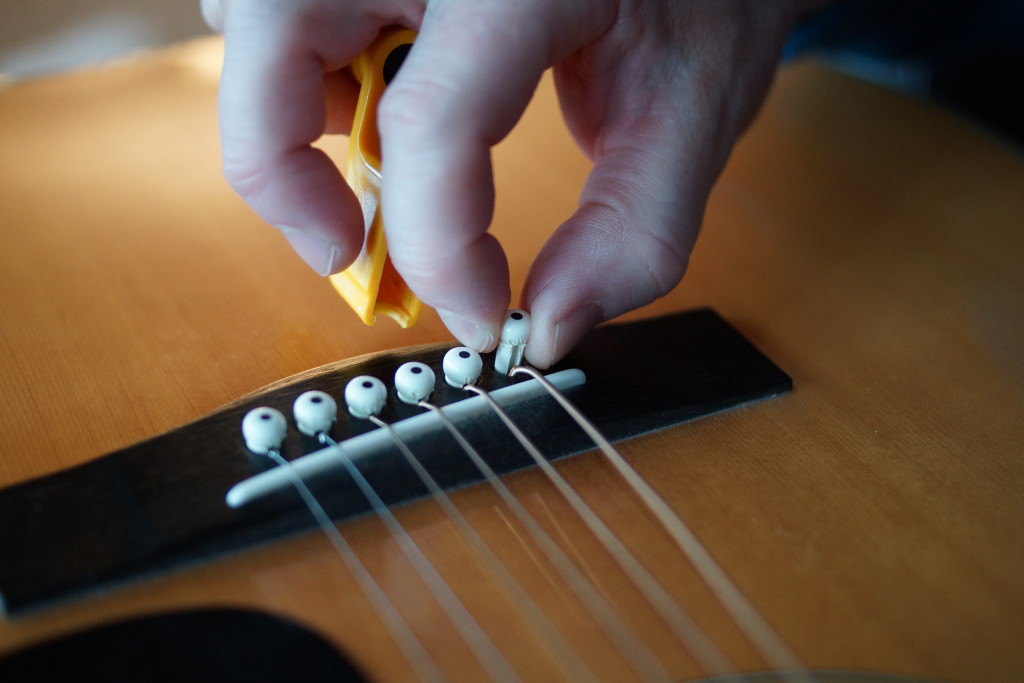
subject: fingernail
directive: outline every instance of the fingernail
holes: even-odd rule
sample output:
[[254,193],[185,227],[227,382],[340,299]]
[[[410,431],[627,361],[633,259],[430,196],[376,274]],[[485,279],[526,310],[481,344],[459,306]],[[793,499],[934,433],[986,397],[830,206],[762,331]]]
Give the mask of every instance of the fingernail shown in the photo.
[[436,309],[440,318],[456,338],[464,345],[479,351],[489,351],[495,344],[495,334],[484,327],[473,322],[463,316],[444,309]]
[[338,272],[342,263],[342,249],[337,245],[332,244],[306,232],[286,226],[279,226],[278,228],[298,255],[316,272],[322,276],[327,276]]
[[604,319],[604,312],[602,307],[594,302],[581,306],[560,319],[556,324],[554,330],[554,337],[552,346],[553,354],[548,366],[555,363],[568,353],[592,328]]

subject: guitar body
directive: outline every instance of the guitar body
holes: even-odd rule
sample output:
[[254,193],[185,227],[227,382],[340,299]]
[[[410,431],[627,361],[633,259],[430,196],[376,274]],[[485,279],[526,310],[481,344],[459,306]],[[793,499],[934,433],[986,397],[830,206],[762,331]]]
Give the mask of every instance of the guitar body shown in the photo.
[[[690,272],[678,290],[628,318],[633,321],[710,305],[793,378],[792,394],[622,442],[623,455],[686,522],[736,584],[807,666],[958,680],[1018,680],[1024,671],[1024,376],[1024,268],[1024,165],[1018,156],[946,113],[806,64],[783,72],[761,117],[741,143],[713,195]],[[0,485],[9,486],[73,467],[197,419],[263,386],[325,364],[385,350],[450,340],[432,311],[409,331],[383,320],[369,329],[233,196],[220,176],[214,110],[219,43],[207,41],[111,67],[11,87],[0,93],[0,393]],[[195,610],[237,609],[282,617],[325,640],[371,681],[411,680],[414,674],[378,615],[323,534],[314,531],[22,613],[0,623],[0,655],[121,621]],[[545,234],[570,212],[588,167],[558,123],[555,100],[546,82],[519,129],[494,152],[499,200],[494,229],[509,255],[516,292]],[[769,668],[695,572],[598,452],[591,452],[558,462],[557,468],[742,672]],[[525,680],[559,680],[564,673],[535,630],[518,615],[439,505],[424,499],[395,509],[395,516]],[[632,680],[633,672],[541,557],[490,487],[477,485],[455,491],[451,498],[595,671],[608,680]],[[538,470],[508,474],[506,484],[608,598],[676,680],[705,676]],[[379,520],[368,515],[338,527],[446,676],[479,681],[484,673]]]

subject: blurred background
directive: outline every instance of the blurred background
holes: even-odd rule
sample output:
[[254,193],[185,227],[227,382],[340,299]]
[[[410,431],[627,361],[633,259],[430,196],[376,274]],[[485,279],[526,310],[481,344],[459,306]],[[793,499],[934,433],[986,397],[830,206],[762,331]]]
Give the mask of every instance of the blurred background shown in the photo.
[[[1024,0],[841,0],[798,28],[786,49],[787,59],[811,55],[837,68],[920,97],[930,97],[956,110],[1020,148],[1024,145]],[[201,16],[198,0],[0,0],[0,80],[31,78],[119,58],[140,49],[156,47],[210,33]]]
[[0,0],[0,75],[8,79],[31,78],[122,57],[134,51],[169,44],[209,33],[200,13],[199,0]]

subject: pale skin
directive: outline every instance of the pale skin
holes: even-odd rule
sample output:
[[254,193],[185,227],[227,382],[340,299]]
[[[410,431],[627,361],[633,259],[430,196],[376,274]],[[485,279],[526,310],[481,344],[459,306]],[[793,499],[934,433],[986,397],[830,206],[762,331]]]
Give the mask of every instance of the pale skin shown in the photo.
[[415,46],[380,102],[384,222],[392,261],[415,293],[433,308],[461,343],[483,351],[494,348],[511,297],[506,256],[488,231],[495,201],[489,149],[506,136],[520,118],[544,70],[553,67],[564,119],[580,148],[594,163],[574,214],[554,231],[532,265],[518,303],[532,314],[533,328],[525,359],[543,369],[565,355],[593,325],[641,306],[669,292],[682,277],[699,230],[707,197],[735,142],[760,106],[790,29],[802,14],[826,3],[815,0],[201,0],[209,25],[224,33],[226,49],[220,96],[221,133],[225,174],[234,188],[265,221],[281,230],[299,255],[323,276],[344,269],[359,252],[364,228],[356,199],[329,158],[309,145],[326,132],[348,132],[358,86],[343,69],[386,27],[400,25],[420,32]]

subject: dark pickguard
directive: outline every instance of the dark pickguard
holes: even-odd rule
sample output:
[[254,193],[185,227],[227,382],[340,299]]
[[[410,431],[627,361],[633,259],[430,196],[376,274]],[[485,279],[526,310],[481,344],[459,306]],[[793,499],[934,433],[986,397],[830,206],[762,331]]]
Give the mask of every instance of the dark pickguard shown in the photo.
[[[303,683],[368,683],[360,671],[326,640],[292,621],[259,612],[231,609],[215,609],[159,614],[108,624],[38,644],[0,658],[0,679],[7,683],[78,683],[82,681],[103,681],[107,683],[179,683],[183,681],[243,681],[247,683],[277,683],[281,681],[299,681]],[[932,680],[861,671],[816,670],[807,672],[816,683],[928,683]],[[790,671],[745,672],[739,678],[746,683],[790,683],[795,677]],[[736,675],[698,679],[692,683],[736,683]]]
[[231,609],[176,612],[150,616],[105,625],[36,645],[0,659],[0,679],[6,683],[102,681],[106,683],[209,681],[244,681],[248,683],[278,683],[282,681],[300,681],[308,683],[364,683],[367,679],[340,653],[324,639],[295,623],[269,614]]
[[[288,488],[237,510],[224,504],[225,493],[234,484],[269,466],[267,459],[248,453],[239,434],[242,417],[252,408],[267,404],[290,416],[293,399],[304,390],[319,389],[341,399],[346,382],[357,375],[374,375],[390,386],[395,369],[403,362],[417,360],[432,365],[440,378],[440,359],[451,345],[432,345],[379,353],[326,366],[271,385],[190,424],[68,470],[0,490],[0,596],[9,615],[62,598],[301,532],[315,523],[295,492]],[[634,323],[598,327],[558,368],[582,368],[588,383],[567,393],[611,440],[622,440],[790,390],[791,379],[712,311],[706,309]],[[548,396],[517,404],[509,413],[550,459],[592,449],[589,440]],[[482,477],[446,431],[441,428],[409,444],[439,484],[449,488],[473,483]],[[387,504],[398,504],[426,495],[424,487],[397,450],[389,446],[359,469]],[[496,471],[504,473],[528,466],[531,460],[496,417],[491,414],[459,425]],[[313,480],[311,487],[333,519],[365,514],[369,505],[347,475],[341,470]],[[317,449],[316,443],[292,429],[283,451],[289,460]],[[333,434],[339,440],[375,428],[342,412]],[[391,422],[422,412],[391,397],[382,417]],[[468,395],[441,382],[433,400],[442,406]],[[492,389],[514,381],[486,370],[480,385]]]

